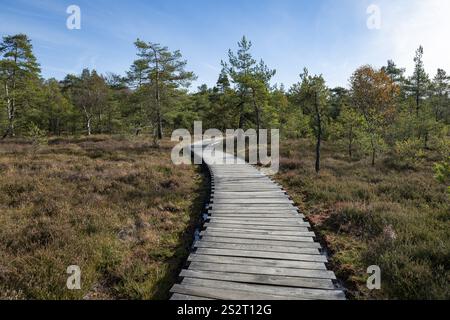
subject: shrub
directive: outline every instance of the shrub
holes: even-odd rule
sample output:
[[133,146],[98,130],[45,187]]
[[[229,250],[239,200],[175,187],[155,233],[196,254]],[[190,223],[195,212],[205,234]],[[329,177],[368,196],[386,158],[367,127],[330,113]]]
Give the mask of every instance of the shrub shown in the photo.
[[446,184],[448,185],[447,189],[449,196],[450,194],[450,158],[449,156],[446,160],[439,163],[436,163],[434,166],[435,178],[441,183]]
[[413,138],[405,140],[396,142],[394,147],[393,156],[396,163],[399,168],[412,169],[416,168],[423,162],[425,157],[425,153],[423,149],[423,143],[419,139]]

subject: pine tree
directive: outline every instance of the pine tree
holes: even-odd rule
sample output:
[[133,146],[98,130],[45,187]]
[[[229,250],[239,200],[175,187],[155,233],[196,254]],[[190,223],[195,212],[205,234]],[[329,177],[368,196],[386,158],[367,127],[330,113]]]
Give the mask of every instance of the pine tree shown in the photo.
[[258,63],[252,56],[250,52],[253,44],[244,36],[238,43],[238,49],[236,54],[229,50],[228,55],[228,63],[222,61],[222,65],[227,74],[230,78],[235,87],[239,101],[236,107],[238,114],[238,128],[244,128],[244,124],[252,112],[247,110],[253,110],[255,121],[258,131],[261,125],[261,120],[262,106],[268,101],[268,91],[270,79],[275,75],[276,71],[268,68],[262,60]]
[[270,80],[275,75],[276,71],[268,68],[262,59],[259,63],[252,57],[250,51],[253,44],[244,36],[238,43],[238,49],[236,54],[229,50],[228,55],[228,63],[222,61],[223,68],[231,79],[237,92],[238,100],[236,107],[238,114],[238,128],[244,128],[244,122],[253,118],[256,126],[257,138],[257,154],[259,158],[260,131],[262,124],[263,112],[267,110],[267,106],[270,96],[269,97]]
[[33,98],[32,90],[36,88],[36,86],[39,81],[40,68],[32,51],[32,46],[31,42],[26,35],[21,34],[3,37],[3,41],[0,45],[0,81],[4,93],[8,123],[6,131],[2,137],[15,136],[15,124],[18,111],[25,108]]
[[383,71],[390,77],[392,82],[399,86],[401,86],[404,82],[405,81],[404,74],[406,70],[403,68],[398,68],[394,61],[392,60],[388,60],[387,65],[387,66],[382,67],[381,71]]
[[444,120],[447,125],[450,121],[450,78],[447,74],[443,69],[438,69],[436,75],[433,80],[432,87],[432,100],[433,110],[435,117],[436,121]]
[[414,98],[415,104],[416,116],[419,117],[421,102],[426,96],[428,92],[430,81],[428,75],[425,71],[424,67],[423,58],[424,51],[421,45],[417,50],[414,60],[415,66],[413,75],[409,78],[407,88],[409,92]]
[[196,78],[192,72],[185,71],[186,61],[182,59],[180,51],[171,52],[168,48],[156,43],[142,41],[138,39],[135,43],[138,53],[139,59],[134,62],[132,66],[129,74],[133,80],[137,82],[139,86],[146,86],[152,93],[147,92],[146,96],[154,102],[155,114],[156,136],[157,139],[162,139],[163,135],[163,100],[167,100],[171,92],[181,87],[189,87],[190,81]]

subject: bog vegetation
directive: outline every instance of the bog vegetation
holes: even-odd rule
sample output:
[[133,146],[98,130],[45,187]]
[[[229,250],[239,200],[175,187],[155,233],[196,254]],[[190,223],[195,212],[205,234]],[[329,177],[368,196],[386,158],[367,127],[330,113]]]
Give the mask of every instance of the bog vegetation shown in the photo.
[[[169,290],[187,256],[199,216],[206,187],[199,172],[189,166],[172,166],[170,159],[172,144],[165,141],[157,148],[143,138],[129,138],[118,136],[97,135],[86,138],[50,138],[46,145],[36,145],[30,140],[8,140],[0,143],[0,259],[0,299],[167,299]],[[66,267],[77,264],[81,269],[81,290],[67,290],[66,285]]]
[[[288,88],[271,80],[277,71],[251,56],[252,43],[243,37],[236,50],[229,50],[227,61],[222,61],[222,68],[215,87],[202,86],[189,92],[190,82],[197,77],[187,69],[180,51],[173,51],[162,45],[141,40],[135,42],[137,56],[124,76],[113,74],[99,74],[94,70],[85,69],[79,75],[67,75],[62,81],[41,78],[39,63],[33,54],[31,41],[25,34],[5,36],[0,46],[0,128],[3,139],[26,138],[35,149],[47,144],[48,137],[92,135],[150,135],[155,148],[176,128],[192,128],[195,120],[202,120],[204,128],[226,129],[231,128],[279,128],[285,144],[281,178],[292,190],[298,202],[303,204],[306,211],[322,218],[316,224],[325,238],[329,239],[341,277],[353,283],[353,297],[368,297],[361,286],[364,266],[368,263],[381,265],[388,286],[377,294],[391,298],[447,298],[449,239],[448,203],[450,192],[450,77],[440,68],[432,75],[426,74],[423,62],[424,48],[418,47],[414,59],[415,67],[411,75],[391,61],[381,68],[365,65],[354,71],[347,87],[330,88],[323,77],[304,69],[297,83]],[[19,183],[12,176],[6,181],[13,186],[2,197],[2,219],[8,219],[11,227],[2,235],[2,246],[28,252],[37,248],[10,244],[19,238],[6,232],[19,232],[16,208],[26,206],[23,202],[37,186]],[[20,157],[22,147],[11,145],[12,150],[0,168],[3,177],[12,170],[32,170],[26,166],[39,166]],[[48,159],[41,161],[50,175],[68,174],[60,163]],[[64,150],[70,157],[78,156],[79,142]],[[39,248],[50,251],[51,244],[44,241]],[[133,156],[121,155],[124,162],[133,161]],[[48,223],[56,224],[55,220],[47,218]],[[32,219],[24,214],[21,219]],[[2,144],[7,151],[10,145]]]

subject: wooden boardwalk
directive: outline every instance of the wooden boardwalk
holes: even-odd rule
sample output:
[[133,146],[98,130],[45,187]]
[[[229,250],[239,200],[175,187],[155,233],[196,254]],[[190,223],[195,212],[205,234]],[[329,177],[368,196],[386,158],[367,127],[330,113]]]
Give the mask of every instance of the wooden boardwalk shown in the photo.
[[[214,155],[203,157],[211,172],[211,198],[208,216],[199,240],[194,245],[196,250],[188,258],[189,266],[180,273],[182,281],[172,287],[172,300],[207,300],[211,299],[230,300],[282,300],[329,299],[336,300],[345,299],[345,294],[334,285],[335,274],[326,267],[327,258],[321,252],[320,244],[314,241],[314,233],[309,230],[310,226],[280,186],[254,167],[240,160],[233,164],[215,164],[217,159],[225,158],[229,160],[236,159],[231,155],[217,151]],[[206,149],[212,147],[206,143]]]

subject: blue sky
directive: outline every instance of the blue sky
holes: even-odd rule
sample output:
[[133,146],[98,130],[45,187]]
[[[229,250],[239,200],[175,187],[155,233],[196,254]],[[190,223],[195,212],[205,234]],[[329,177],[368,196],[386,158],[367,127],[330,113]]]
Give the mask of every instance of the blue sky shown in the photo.
[[[134,41],[138,38],[167,45],[171,49],[180,49],[188,64],[188,69],[199,75],[194,87],[204,83],[212,86],[217,79],[221,60],[225,59],[229,48],[235,50],[237,41],[245,34],[253,43],[253,53],[256,58],[263,58],[268,66],[277,70],[273,83],[284,83],[287,87],[298,81],[298,75],[305,66],[313,73],[323,74],[330,86],[347,86],[350,75],[360,65],[371,64],[377,67],[384,65],[387,59],[393,59],[410,72],[415,49],[422,43],[425,48],[425,64],[429,73],[434,76],[437,66],[450,71],[449,46],[450,21],[447,17],[450,11],[450,1],[444,0],[309,0],[152,0],[148,1],[86,0],[0,0],[0,36],[22,32],[31,37],[44,77],[55,77],[60,80],[68,73],[78,73],[85,67],[94,68],[103,73],[110,72],[125,74],[135,57]],[[67,7],[74,4],[81,8],[81,30],[70,30],[66,29]],[[370,4],[375,4],[380,8],[381,30],[370,30],[366,23],[369,16],[366,11]]]

